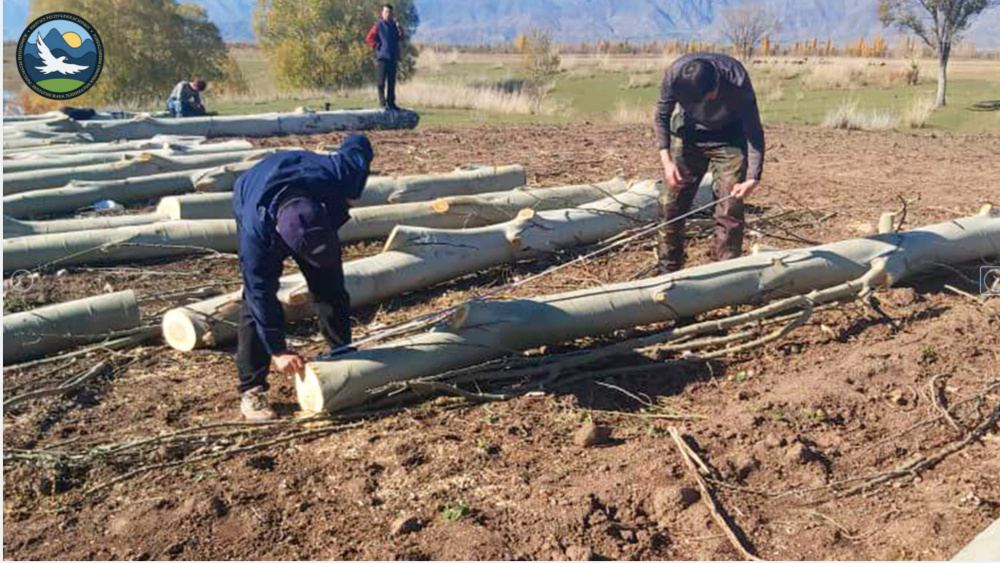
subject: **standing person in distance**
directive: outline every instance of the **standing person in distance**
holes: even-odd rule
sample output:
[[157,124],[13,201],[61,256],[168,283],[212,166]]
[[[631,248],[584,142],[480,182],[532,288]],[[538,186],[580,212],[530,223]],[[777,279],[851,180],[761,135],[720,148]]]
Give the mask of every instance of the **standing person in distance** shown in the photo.
[[379,18],[368,31],[365,41],[373,50],[375,55],[378,77],[378,93],[380,106],[386,109],[394,111],[398,110],[395,91],[398,67],[401,53],[401,47],[404,37],[404,31],[394,16],[394,8],[390,3],[382,6]]

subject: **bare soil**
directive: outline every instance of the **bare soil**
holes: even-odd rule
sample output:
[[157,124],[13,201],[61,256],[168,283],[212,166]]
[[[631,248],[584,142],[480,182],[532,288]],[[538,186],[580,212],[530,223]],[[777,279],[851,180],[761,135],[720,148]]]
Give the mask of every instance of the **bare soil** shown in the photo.
[[[617,358],[616,365],[647,364],[640,375],[580,383],[560,392],[486,404],[469,404],[454,398],[431,399],[326,432],[198,462],[188,461],[216,446],[253,445],[263,438],[240,426],[231,441],[152,449],[125,464],[105,462],[97,454],[80,463],[4,458],[4,557],[19,559],[456,559],[562,558],[738,559],[706,508],[685,489],[695,486],[666,430],[677,425],[719,475],[718,499],[757,554],[770,559],[947,559],[1000,513],[1000,449],[996,427],[929,468],[842,498],[832,494],[844,480],[884,473],[961,440],[998,405],[1000,373],[1000,299],[978,300],[944,286],[978,295],[976,270],[963,267],[878,296],[896,327],[864,306],[851,304],[818,313],[803,327],[782,340],[718,362]],[[897,210],[906,198],[908,227],[974,213],[981,203],[998,197],[1000,137],[851,132],[770,127],[764,187],[752,198],[751,218],[786,208],[813,218],[754,234],[748,242],[784,247],[866,235],[882,211]],[[4,372],[5,398],[111,358],[116,369],[76,393],[4,408],[4,450],[79,452],[239,417],[232,349],[183,353],[155,343],[138,349]],[[377,174],[441,171],[467,163],[523,163],[536,186],[599,181],[617,174],[655,178],[658,168],[653,135],[643,127],[574,125],[374,132]],[[191,288],[238,288],[237,262],[224,255],[53,273],[5,281],[4,312],[126,288],[137,289],[150,320]],[[469,298],[483,288],[545,267],[538,262],[497,268],[356,312],[357,333]],[[653,264],[648,242],[564,271],[517,291],[523,296],[627,279]],[[595,448],[578,446],[573,436],[587,420],[611,427],[611,439]],[[271,396],[287,418],[296,410],[291,380],[274,375]],[[261,144],[315,146],[340,139],[337,135],[263,140]],[[292,329],[306,352],[322,351],[311,322]],[[87,490],[149,464],[165,465],[86,495]],[[709,242],[699,238],[690,245],[691,263],[706,262]],[[378,252],[378,243],[348,247],[348,258]]]

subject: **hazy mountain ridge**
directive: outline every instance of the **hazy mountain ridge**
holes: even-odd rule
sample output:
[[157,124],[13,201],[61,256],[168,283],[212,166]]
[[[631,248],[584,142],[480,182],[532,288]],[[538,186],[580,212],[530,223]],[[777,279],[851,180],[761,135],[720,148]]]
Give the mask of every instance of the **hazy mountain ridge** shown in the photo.
[[[416,0],[421,22],[417,37],[422,42],[453,44],[481,44],[508,41],[521,32],[535,27],[549,30],[558,42],[587,42],[601,39],[639,41],[698,38],[719,39],[718,26],[713,24],[721,8],[759,0],[500,0]],[[842,42],[864,36],[893,34],[881,27],[876,14],[876,0],[762,0],[783,21],[779,40],[784,42],[808,39],[814,37]],[[191,0],[204,7],[227,41],[254,41],[251,17],[256,0]],[[982,48],[1000,48],[1000,8],[994,8],[979,17],[966,36]],[[26,24],[29,0],[8,0],[3,2],[4,40],[16,40]]]

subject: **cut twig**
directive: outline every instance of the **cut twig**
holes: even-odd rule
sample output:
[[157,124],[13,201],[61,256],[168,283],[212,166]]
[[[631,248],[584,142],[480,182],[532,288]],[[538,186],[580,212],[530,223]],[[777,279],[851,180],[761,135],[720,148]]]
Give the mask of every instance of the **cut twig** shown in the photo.
[[3,402],[3,407],[7,409],[26,401],[51,396],[65,394],[77,390],[96,377],[106,372],[110,367],[109,361],[102,361],[84,372],[68,379],[55,387],[28,392],[11,398]]
[[734,527],[726,516],[701,472],[708,470],[708,466],[687,444],[679,432],[675,427],[670,427],[668,430],[681,456],[690,472],[695,479],[701,491],[701,497],[716,522],[724,532],[730,543],[745,560],[760,561],[761,559],[754,555],[749,547],[745,545]]

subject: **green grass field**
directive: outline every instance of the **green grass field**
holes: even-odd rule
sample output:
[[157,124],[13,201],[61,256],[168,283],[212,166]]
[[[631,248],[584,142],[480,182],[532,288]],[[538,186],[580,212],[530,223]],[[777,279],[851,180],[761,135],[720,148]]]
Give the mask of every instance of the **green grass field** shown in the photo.
[[[623,122],[640,124],[650,119],[666,60],[650,57],[622,57],[574,61],[568,56],[543,104],[547,110],[537,114],[504,113],[472,108],[438,108],[407,101],[407,83],[398,86],[400,104],[420,110],[423,125],[475,126],[484,123]],[[936,90],[936,62],[928,60],[919,62],[921,80],[913,86],[888,80],[883,84],[844,84],[826,88],[807,84],[810,65],[845,65],[864,69],[870,78],[902,72],[911,63],[901,60],[870,61],[846,59],[803,61],[790,59],[774,59],[749,65],[757,89],[763,120],[770,124],[821,124],[827,113],[845,102],[854,101],[861,110],[877,110],[903,115],[914,100],[932,97]],[[947,107],[934,111],[925,128],[965,133],[1000,132],[1000,111],[981,111],[974,106],[1000,100],[1000,61],[956,60],[951,64]],[[222,113],[286,110],[301,106],[343,108],[372,107],[374,91],[325,96],[315,93],[305,96],[276,91],[265,56],[257,49],[244,48],[234,54],[253,90],[262,89],[260,101],[228,99],[213,101],[212,108]],[[517,57],[506,55],[477,55],[453,53],[421,58],[415,80],[437,85],[443,90],[459,84],[480,86],[515,81],[525,76]]]
[[64,78],[51,78],[39,81],[35,84],[41,88],[54,93],[63,93],[70,92],[79,88],[84,84],[84,82],[76,79]]

